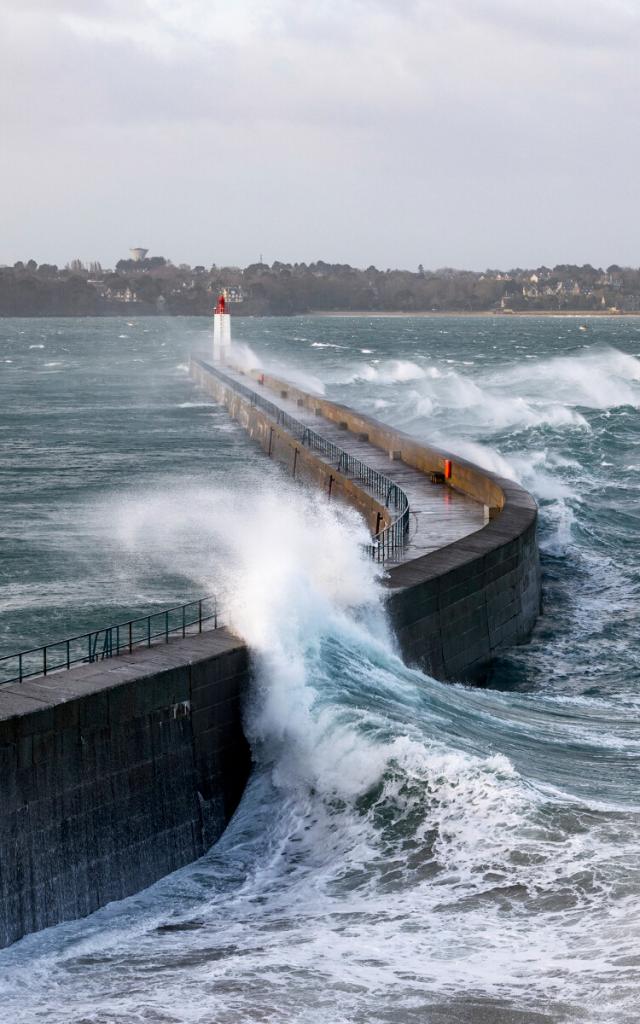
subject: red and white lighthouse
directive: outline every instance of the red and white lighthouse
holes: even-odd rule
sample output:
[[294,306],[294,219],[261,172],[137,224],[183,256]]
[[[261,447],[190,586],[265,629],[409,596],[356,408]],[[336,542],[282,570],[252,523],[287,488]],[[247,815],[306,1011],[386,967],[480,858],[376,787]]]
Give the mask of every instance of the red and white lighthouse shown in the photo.
[[231,339],[230,315],[227,311],[228,300],[225,289],[219,296],[214,312],[214,323],[213,356],[214,362],[223,362],[230,351]]

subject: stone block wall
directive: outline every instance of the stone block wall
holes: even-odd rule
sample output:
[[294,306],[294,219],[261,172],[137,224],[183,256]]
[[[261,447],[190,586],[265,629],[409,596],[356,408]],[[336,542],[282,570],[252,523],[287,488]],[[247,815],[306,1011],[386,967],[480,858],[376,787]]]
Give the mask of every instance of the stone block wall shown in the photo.
[[[483,681],[497,651],[528,639],[541,609],[541,585],[537,536],[537,505],[525,489],[450,453],[424,445],[404,433],[352,409],[308,393],[284,380],[259,372],[264,387],[278,393],[286,389],[288,396],[333,422],[344,423],[353,433],[366,433],[371,441],[385,451],[395,451],[403,462],[425,473],[444,469],[445,458],[452,460],[451,486],[487,507],[490,519],[483,529],[439,550],[388,569],[386,584],[389,588],[388,608],[404,659],[441,680]],[[191,372],[200,385],[211,393],[267,452],[291,469],[291,446],[301,448],[297,463],[305,466],[306,479],[326,487],[327,468],[315,454],[304,449],[248,401],[219,380],[201,360],[192,360]],[[356,483],[339,479],[335,494],[359,508],[373,528],[378,510],[385,513],[383,521],[388,524],[388,512],[361,491]]]
[[[222,629],[0,689],[0,946],[6,946],[27,933],[89,913],[108,902],[125,897],[202,855],[223,831],[238,803],[250,772],[250,753],[242,728],[242,706],[249,687],[249,652],[237,638]],[[484,503],[496,514],[483,529],[437,551],[388,569],[389,610],[405,659],[443,680],[481,680],[497,650],[527,639],[541,607],[535,502],[522,488],[462,460],[454,460],[453,485]],[[208,372],[205,364],[194,359],[191,372],[267,452],[282,463],[290,473],[359,508],[373,530],[379,514],[387,524],[389,511]],[[288,386],[293,395],[355,431],[368,433],[373,443],[398,452],[403,461],[427,472],[441,467],[446,456],[377,421]]]
[[84,916],[111,901],[130,895],[202,855],[222,832],[240,799],[250,768],[250,752],[242,731],[242,704],[248,685],[248,649],[223,629],[130,655],[0,689],[0,946],[5,946],[26,934],[65,920]]
[[541,584],[535,518],[519,536],[501,544],[495,536],[493,546],[478,543],[479,534],[484,534],[483,543],[491,538],[491,524],[482,531],[442,549],[438,557],[428,556],[389,570],[390,597],[387,604],[405,662],[417,665],[437,679],[453,681],[480,682],[485,679],[493,658],[500,650],[525,641],[530,635],[541,608]]

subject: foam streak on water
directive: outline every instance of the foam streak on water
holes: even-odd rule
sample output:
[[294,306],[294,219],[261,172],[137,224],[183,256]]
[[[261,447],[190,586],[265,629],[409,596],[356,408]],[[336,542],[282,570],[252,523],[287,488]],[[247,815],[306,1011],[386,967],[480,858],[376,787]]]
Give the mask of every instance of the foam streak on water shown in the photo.
[[[499,660],[489,690],[443,685],[402,664],[386,625],[376,569],[359,554],[364,529],[356,517],[259,470],[229,485],[229,445],[220,420],[208,418],[208,467],[184,476],[176,463],[161,483],[132,488],[130,480],[78,495],[76,509],[90,537],[110,523],[110,557],[120,573],[125,563],[142,589],[180,578],[221,594],[229,620],[255,651],[256,675],[246,720],[257,766],[237,814],[221,842],[202,860],[123,903],[25,940],[0,955],[0,1000],[7,1018],[20,1023],[186,1022],[471,1022],[533,1024],[546,1020],[627,1024],[638,1017],[640,761],[637,624],[638,568],[635,549],[638,476],[627,470],[638,436],[639,377],[632,323],[578,348],[578,328],[555,322],[422,321],[326,322],[296,320],[280,323],[279,344],[253,320],[244,331],[265,365],[285,365],[294,338],[301,372],[322,380],[328,394],[372,410],[384,400],[385,417],[524,481],[540,499],[546,612],[531,644]],[[209,415],[195,393],[179,393],[180,417]],[[31,350],[26,358],[48,360],[49,353]]]

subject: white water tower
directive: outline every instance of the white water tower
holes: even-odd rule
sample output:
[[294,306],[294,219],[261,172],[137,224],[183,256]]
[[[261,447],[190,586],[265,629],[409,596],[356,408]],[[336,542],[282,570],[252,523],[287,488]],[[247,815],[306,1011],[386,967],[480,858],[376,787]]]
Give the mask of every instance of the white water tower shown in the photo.
[[149,250],[146,248],[139,247],[135,247],[128,250],[130,251],[131,259],[136,262],[142,261],[146,256]]

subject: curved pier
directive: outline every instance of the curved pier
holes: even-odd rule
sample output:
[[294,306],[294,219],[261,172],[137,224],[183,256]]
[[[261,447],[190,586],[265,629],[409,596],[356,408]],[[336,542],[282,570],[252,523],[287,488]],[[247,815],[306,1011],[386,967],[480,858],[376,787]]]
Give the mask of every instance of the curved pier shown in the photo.
[[[375,419],[257,370],[248,374],[193,358],[190,366],[194,379],[238,420],[271,458],[279,460],[292,474],[322,487],[328,495],[350,502],[362,512],[375,536],[381,520],[390,525],[394,516],[360,480],[325,453],[304,444],[305,426],[396,484],[406,495],[409,503],[407,534],[391,551],[383,551],[389,595],[388,606],[404,657],[441,680],[483,681],[497,651],[527,639],[540,611],[541,589],[536,529],[537,505],[524,488],[445,451],[434,449]],[[450,479],[443,481],[446,467],[450,469]]]
[[[166,637],[166,643],[0,687],[0,762],[4,796],[0,813],[0,947],[28,933],[87,913],[131,894],[202,855],[221,834],[241,797],[252,763],[242,727],[242,708],[250,677],[250,654],[243,642],[223,628],[183,638]],[[535,502],[523,489],[446,452],[435,450],[367,416],[263,374],[245,375],[192,359],[191,372],[198,383],[227,408],[269,456],[278,460],[295,476],[323,489],[330,499],[346,501],[360,510],[372,531],[370,554],[384,563],[389,611],[405,658],[443,680],[482,680],[496,651],[527,638],[539,611],[540,591]],[[448,462],[452,473],[446,483],[442,480]]]

